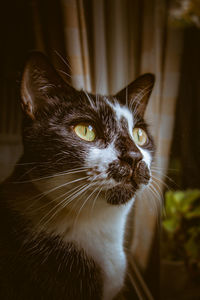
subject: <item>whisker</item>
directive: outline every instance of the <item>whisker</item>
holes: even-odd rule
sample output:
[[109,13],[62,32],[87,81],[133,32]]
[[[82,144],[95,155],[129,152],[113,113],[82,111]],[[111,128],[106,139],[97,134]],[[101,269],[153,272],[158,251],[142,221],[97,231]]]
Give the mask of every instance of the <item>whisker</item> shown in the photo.
[[42,198],[56,190],[66,186],[73,183],[83,180],[87,179],[91,176],[84,176],[86,177],[79,178],[75,180],[68,182],[53,188],[52,189],[45,192],[43,192],[37,195],[30,199],[30,201],[33,200],[37,200],[35,199],[39,200],[42,199]]
[[71,79],[72,78],[71,75],[63,71],[64,70],[57,69],[57,71],[65,75]]
[[[74,193],[73,193],[73,197],[71,197],[72,195],[70,195],[64,199],[63,199],[61,203],[59,203],[51,210],[50,211],[48,214],[46,214],[45,218],[49,216],[53,210],[54,211],[58,206],[60,206],[51,217],[52,218],[49,218],[43,226],[46,226],[57,214],[69,205],[69,203],[70,203],[79,196],[79,195],[84,194],[85,190],[86,192],[87,190],[91,185],[91,183],[88,187],[88,184],[86,184],[80,188],[79,189],[79,190]],[[68,199],[70,199],[66,202],[65,202],[67,198]],[[64,202],[64,205],[61,204],[63,204]]]
[[90,97],[86,90],[83,90],[83,91],[85,94],[91,106],[94,107],[94,103],[92,99]]
[[160,178],[156,177],[152,174],[151,175],[152,179],[154,179],[154,183],[156,181],[160,183],[160,184],[164,186],[168,189],[170,189],[168,185]]
[[[95,191],[96,191],[98,191],[97,194],[93,201],[92,206],[90,212],[90,216],[91,216],[95,206],[97,200],[99,195],[101,192],[103,188],[103,185],[99,190],[99,192],[98,189],[100,187],[97,187]],[[105,181],[104,182],[105,184]]]
[[79,214],[80,216],[81,211],[87,202],[94,193],[96,190],[96,189],[90,194],[89,195],[83,203],[79,210],[77,215],[76,216],[74,223],[74,227],[75,226],[78,220]]
[[36,178],[37,179],[32,179],[24,181],[16,181],[12,183],[16,184],[27,183],[39,181],[46,179],[52,178],[60,176],[68,175],[76,173],[82,172],[88,169],[88,168],[85,167],[85,168],[74,169],[64,172],[57,173],[53,175],[44,177]]
[[178,184],[167,175],[163,173],[158,170],[153,170],[155,169],[151,170],[154,171],[152,173],[154,174],[155,173],[161,176],[162,177],[166,178],[168,180],[174,184],[176,185]]
[[[55,210],[56,210],[54,214],[43,224],[43,227],[45,227],[58,213],[62,210],[75,198],[72,197],[71,199],[72,194],[73,195],[77,196],[75,195],[79,194],[78,192],[84,188],[87,184],[84,184],[84,185],[80,187],[79,185],[78,188],[74,193],[73,193],[67,197],[65,197],[62,201],[58,203],[40,220],[39,225],[42,224],[43,221]],[[64,206],[62,205],[69,197],[70,199],[70,201],[67,201]],[[57,209],[56,211],[57,207],[59,207],[58,211]]]
[[72,69],[69,63],[67,63],[67,62],[60,53],[56,50],[54,50],[54,51],[61,60],[67,67],[68,68],[69,68],[71,72],[72,70]]
[[148,197],[150,196],[152,201],[151,204],[152,202],[155,212],[156,210],[156,215],[159,216],[160,214],[160,196],[158,197],[157,193],[156,193],[154,189],[153,191],[152,185],[149,185],[148,189],[151,193],[150,195],[148,192]]
[[[82,184],[78,184],[80,185],[76,186],[73,188],[67,191],[66,193],[62,194],[59,196],[53,199],[54,201],[54,202],[66,195],[75,191],[76,189],[76,192],[78,188],[81,188],[79,187],[84,185]],[[45,203],[45,205],[38,207],[40,208],[34,209],[34,212],[41,210],[48,206],[52,204],[52,201],[47,201],[49,202]],[[30,210],[31,207],[37,202],[39,201],[37,199],[37,201],[33,203],[27,208],[26,209],[26,210]],[[62,202],[63,201],[59,202],[62,203]]]
[[[52,208],[48,214],[46,214],[45,218],[50,215],[52,211],[54,211],[59,205],[60,207],[53,215],[48,222],[57,214],[62,210],[71,202],[81,194],[92,186],[92,182],[102,174],[98,174],[100,175],[95,176],[90,184],[88,186],[88,183],[83,186],[77,190],[73,193],[69,195],[70,196],[64,198],[62,201]],[[65,202],[68,198],[69,200],[66,202]],[[47,222],[46,222],[44,226],[45,226]]]

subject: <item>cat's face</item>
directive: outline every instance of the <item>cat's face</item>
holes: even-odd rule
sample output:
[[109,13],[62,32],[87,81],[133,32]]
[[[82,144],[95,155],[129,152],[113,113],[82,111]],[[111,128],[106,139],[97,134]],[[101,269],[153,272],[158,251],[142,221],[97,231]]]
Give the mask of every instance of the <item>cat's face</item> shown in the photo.
[[66,173],[73,173],[73,179],[78,182],[83,178],[84,182],[95,195],[101,192],[105,194],[107,203],[119,205],[125,203],[133,197],[138,189],[148,184],[151,174],[150,169],[153,153],[153,142],[143,118],[144,111],[154,83],[154,77],[150,74],[143,75],[124,90],[114,96],[91,95],[83,91],[77,91],[65,84],[41,54],[34,54],[28,62],[24,73],[22,85],[22,105],[27,115],[24,127],[24,145],[26,161],[33,161],[38,163],[31,176],[35,178],[44,177]]

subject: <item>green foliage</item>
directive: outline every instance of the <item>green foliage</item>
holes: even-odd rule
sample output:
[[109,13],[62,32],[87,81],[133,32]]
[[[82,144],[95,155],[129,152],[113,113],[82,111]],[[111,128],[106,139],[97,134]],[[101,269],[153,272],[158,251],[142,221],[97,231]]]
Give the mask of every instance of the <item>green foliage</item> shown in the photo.
[[171,1],[170,18],[170,22],[173,26],[180,27],[194,26],[194,25],[200,28],[200,1],[198,0],[173,0]]
[[200,190],[188,190],[186,191],[170,191],[166,192],[165,197],[165,209],[162,224],[163,231],[161,244],[162,256],[167,259],[174,260],[183,260],[188,268],[194,267],[200,271]]

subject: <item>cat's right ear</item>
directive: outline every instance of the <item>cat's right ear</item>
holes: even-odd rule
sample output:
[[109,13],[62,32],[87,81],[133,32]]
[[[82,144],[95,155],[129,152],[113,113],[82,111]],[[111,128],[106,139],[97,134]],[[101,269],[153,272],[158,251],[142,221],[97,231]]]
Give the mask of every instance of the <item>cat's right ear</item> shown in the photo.
[[34,120],[37,113],[47,109],[53,104],[59,101],[59,95],[64,91],[71,94],[74,89],[70,86],[64,82],[64,81],[60,76],[55,69],[48,60],[45,55],[39,52],[32,52],[25,66],[22,78],[21,91],[22,107],[24,111],[30,118]]

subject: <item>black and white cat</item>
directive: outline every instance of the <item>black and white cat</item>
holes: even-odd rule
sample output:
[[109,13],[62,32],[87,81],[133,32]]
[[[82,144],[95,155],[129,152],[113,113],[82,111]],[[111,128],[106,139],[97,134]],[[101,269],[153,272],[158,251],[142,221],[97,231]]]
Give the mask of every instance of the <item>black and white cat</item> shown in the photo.
[[146,106],[154,84],[154,77],[151,73],[141,76],[123,90],[114,96],[91,95],[84,91],[78,91],[64,82],[44,56],[37,52],[32,54],[26,65],[22,80],[22,104],[25,115],[23,126],[24,153],[11,176],[0,187],[0,299],[59,300],[63,299],[107,300],[115,298],[123,287],[127,264],[123,245],[126,220],[137,192],[149,183],[151,176],[150,169],[154,150],[153,141],[143,118]]

